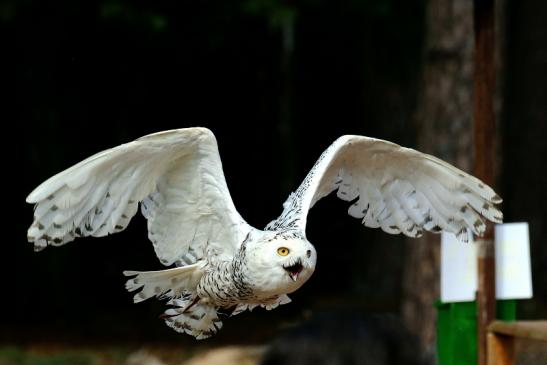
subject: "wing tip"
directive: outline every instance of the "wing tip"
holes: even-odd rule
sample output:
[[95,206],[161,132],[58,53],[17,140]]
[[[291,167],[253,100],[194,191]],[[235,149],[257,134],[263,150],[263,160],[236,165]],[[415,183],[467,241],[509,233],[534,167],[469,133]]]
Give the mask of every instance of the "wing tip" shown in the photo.
[[38,199],[38,197],[39,193],[38,188],[35,188],[25,199],[26,203],[33,204],[39,203],[40,199]]
[[[55,197],[55,193],[57,193],[57,189],[56,189],[52,192],[45,191],[44,186],[45,184],[49,182],[50,179],[40,185],[36,188],[26,197],[25,202],[31,204],[35,204],[47,199],[48,200],[53,200]],[[49,189],[50,191],[53,189]]]
[[490,198],[490,201],[495,204],[500,204],[504,201],[503,200],[498,194],[494,194],[494,196]]

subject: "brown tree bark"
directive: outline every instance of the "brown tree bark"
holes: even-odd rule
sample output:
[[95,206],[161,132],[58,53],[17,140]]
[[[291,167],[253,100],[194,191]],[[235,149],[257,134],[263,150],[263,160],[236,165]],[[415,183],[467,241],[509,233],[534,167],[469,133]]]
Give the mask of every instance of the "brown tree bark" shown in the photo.
[[[472,115],[473,111],[472,96],[473,74],[472,56],[473,48],[473,0],[430,0],[427,5],[426,26],[426,39],[424,53],[424,66],[419,97],[415,119],[417,131],[417,148],[422,151],[439,157],[466,171],[470,171],[472,158]],[[435,341],[436,310],[433,303],[440,297],[439,283],[440,235],[427,234],[416,240],[407,240],[405,267],[403,271],[403,293],[402,310],[404,321],[411,331],[418,335],[425,358],[434,363]]]

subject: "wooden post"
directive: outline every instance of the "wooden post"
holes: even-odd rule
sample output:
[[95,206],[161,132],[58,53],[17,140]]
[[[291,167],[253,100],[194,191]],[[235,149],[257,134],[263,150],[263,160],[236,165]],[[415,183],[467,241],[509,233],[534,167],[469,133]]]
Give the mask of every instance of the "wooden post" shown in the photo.
[[[474,23],[475,45],[474,68],[474,116],[475,162],[474,174],[488,185],[494,186],[495,124],[495,118],[493,106],[493,99],[495,83],[494,78],[494,0],[474,0]],[[484,237],[478,241],[478,288],[477,295],[478,317],[478,365],[487,365],[487,327],[491,321],[495,319],[495,254],[493,229],[492,225],[488,224]]]
[[506,335],[502,335],[490,332],[487,336],[488,344],[488,365],[515,365],[515,353],[514,349],[515,345],[514,337]]

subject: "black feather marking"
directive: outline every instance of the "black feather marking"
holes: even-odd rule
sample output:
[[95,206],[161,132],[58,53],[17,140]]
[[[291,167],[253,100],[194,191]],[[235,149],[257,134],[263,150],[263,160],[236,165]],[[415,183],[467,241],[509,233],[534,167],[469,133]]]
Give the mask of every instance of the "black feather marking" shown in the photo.
[[48,235],[44,235],[39,238],[42,239],[46,241],[48,243],[52,240],[50,236]]
[[51,211],[55,211],[58,210],[58,206],[54,204],[50,209]]
[[192,330],[192,327],[186,323],[182,322],[175,322],[175,326],[178,328],[182,328],[186,330]]
[[202,334],[204,336],[210,337],[211,336],[216,333],[213,331],[203,331]]
[[441,232],[442,230],[442,228],[440,226],[436,225],[435,226],[431,228],[431,231],[435,233]]

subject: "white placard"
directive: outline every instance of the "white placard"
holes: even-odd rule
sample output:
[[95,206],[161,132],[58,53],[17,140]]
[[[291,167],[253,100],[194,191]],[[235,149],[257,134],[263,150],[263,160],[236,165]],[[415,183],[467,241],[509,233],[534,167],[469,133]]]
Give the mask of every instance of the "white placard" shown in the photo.
[[460,242],[453,233],[442,233],[441,240],[441,301],[445,303],[452,302],[470,301],[475,300],[475,293],[477,286],[477,256],[476,245],[471,241],[467,243]]
[[533,297],[529,241],[529,229],[527,223],[508,223],[510,224],[496,225],[495,229],[496,251],[496,297],[499,299],[527,299]]
[[[532,287],[529,242],[528,223],[510,223],[495,226],[496,247],[496,299],[526,299],[532,297]],[[459,242],[453,234],[442,233],[441,242],[441,301],[446,302],[452,302],[471,301],[475,300],[475,293],[477,289],[477,255],[476,246],[473,242],[465,243]]]

